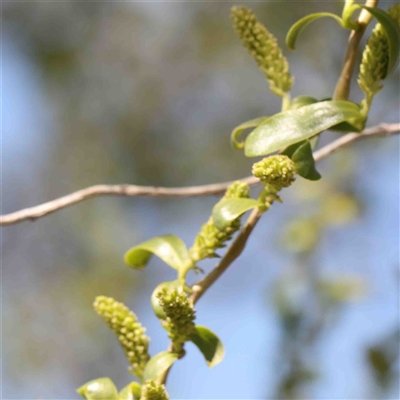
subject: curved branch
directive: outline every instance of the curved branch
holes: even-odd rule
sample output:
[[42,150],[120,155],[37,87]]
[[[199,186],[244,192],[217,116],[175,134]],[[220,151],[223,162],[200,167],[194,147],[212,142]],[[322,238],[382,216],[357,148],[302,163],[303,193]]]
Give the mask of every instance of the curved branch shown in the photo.
[[[94,197],[107,195],[130,196],[171,197],[180,197],[203,196],[222,194],[234,181],[220,183],[187,187],[178,187],[174,188],[128,185],[129,184],[111,185],[97,185],[89,187],[34,207],[23,209],[19,211],[0,216],[0,225],[10,225],[28,220],[32,221],[64,208]],[[367,129],[361,133],[351,133],[343,136],[317,151],[314,154],[316,160],[322,159],[339,149],[361,139],[372,136],[376,136],[389,135],[400,131],[400,124],[383,124]],[[252,176],[240,180],[253,185],[257,184],[259,180]]]

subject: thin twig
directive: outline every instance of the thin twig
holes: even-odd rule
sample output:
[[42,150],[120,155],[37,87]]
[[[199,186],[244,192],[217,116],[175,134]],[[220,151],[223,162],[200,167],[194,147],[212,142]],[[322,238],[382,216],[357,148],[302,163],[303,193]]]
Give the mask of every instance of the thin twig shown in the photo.
[[[223,193],[234,181],[213,184],[187,187],[178,187],[174,188],[128,185],[129,184],[111,185],[97,185],[86,188],[54,200],[34,207],[23,209],[19,211],[0,216],[0,225],[10,225],[29,220],[33,221],[39,218],[47,215],[64,208],[94,197],[107,195],[130,196],[169,197],[186,197],[215,195]],[[317,151],[314,155],[316,159],[324,158],[335,151],[355,141],[372,136],[389,135],[400,131],[400,124],[382,124],[377,126],[367,129],[361,133],[350,133],[340,138]],[[257,184],[259,180],[252,176],[240,180],[251,185]]]
[[[242,229],[233,241],[225,254],[215,267],[210,273],[196,283],[192,285],[193,293],[190,297],[195,304],[205,292],[228,268],[240,255],[244,248],[248,238],[262,215],[256,208],[250,215]],[[350,133],[330,143],[314,153],[314,158],[316,162],[320,161],[333,153],[339,149],[344,147],[355,141],[373,136],[389,135],[400,131],[400,124],[384,124],[364,130],[362,134],[358,133]]]

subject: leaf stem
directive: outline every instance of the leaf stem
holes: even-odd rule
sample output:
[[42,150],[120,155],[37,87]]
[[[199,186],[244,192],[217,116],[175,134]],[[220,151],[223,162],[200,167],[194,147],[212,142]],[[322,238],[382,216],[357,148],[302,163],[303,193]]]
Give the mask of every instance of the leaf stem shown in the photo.
[[[352,31],[349,38],[348,45],[342,70],[335,89],[333,100],[348,100],[350,91],[350,86],[356,60],[358,47],[366,28],[372,17],[372,15],[367,11],[363,9],[361,12],[357,21],[359,26],[357,30]],[[369,7],[376,7],[379,1],[380,0],[367,0],[365,5]]]

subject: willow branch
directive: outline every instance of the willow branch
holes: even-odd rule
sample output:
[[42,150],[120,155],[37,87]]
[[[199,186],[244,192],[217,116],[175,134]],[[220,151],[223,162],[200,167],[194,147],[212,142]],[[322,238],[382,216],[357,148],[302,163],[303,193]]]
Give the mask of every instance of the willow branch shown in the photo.
[[[32,221],[64,208],[94,197],[110,195],[119,196],[125,196],[172,197],[185,197],[204,196],[222,194],[234,181],[220,183],[187,187],[178,187],[174,188],[128,185],[129,184],[113,185],[97,185],[86,188],[54,200],[34,207],[23,209],[19,211],[0,216],[0,225],[11,225],[28,220]],[[366,129],[361,133],[351,133],[343,136],[317,151],[314,155],[317,160],[324,158],[339,149],[361,139],[373,136],[389,135],[400,131],[400,124],[383,124]],[[240,180],[254,186],[260,181],[256,178],[252,176]]]
[[[195,304],[206,291],[228,268],[241,254],[246,244],[248,238],[254,229],[262,214],[257,208],[250,215],[242,229],[233,241],[225,254],[213,270],[207,275],[192,286],[193,293],[190,297]],[[330,143],[314,153],[314,158],[316,162],[320,161],[335,152],[335,151],[363,138],[367,138],[373,136],[383,136],[392,134],[400,131],[400,123],[398,124],[384,124],[364,130],[362,134],[358,133],[350,133]]]
[[[372,16],[369,12],[364,9],[363,8],[357,21],[359,26],[358,30],[353,30],[350,35],[343,65],[333,97],[334,100],[347,100],[349,97],[351,80],[354,70],[357,54],[357,52],[361,39]],[[380,0],[368,0],[365,5],[369,7],[376,7],[379,1]]]

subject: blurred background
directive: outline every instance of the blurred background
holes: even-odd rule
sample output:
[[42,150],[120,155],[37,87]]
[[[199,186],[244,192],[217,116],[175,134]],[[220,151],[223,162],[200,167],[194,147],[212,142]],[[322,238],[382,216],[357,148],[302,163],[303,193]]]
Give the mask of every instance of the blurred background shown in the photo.
[[[280,100],[268,92],[268,84],[232,30],[229,16],[232,5],[241,3],[219,2],[56,2],[3,2],[2,37],[2,148],[2,214],[33,206],[97,183],[179,186],[219,182],[246,177],[253,162],[231,148],[229,141],[230,130],[246,120],[280,111]],[[195,346],[187,345],[187,356],[172,368],[167,387],[172,399],[396,399],[399,395],[399,137],[367,140],[333,156],[319,165],[323,180],[309,183],[300,178],[283,195],[284,204],[275,204],[259,223],[243,255],[197,305],[197,321],[217,333],[226,346],[226,358],[210,371]],[[179,199],[103,197],[92,199],[35,221],[2,228],[2,289],[3,399],[78,399],[75,389],[93,378],[110,376],[120,389],[132,380],[124,355],[113,334],[91,308],[96,295],[112,296],[132,308],[151,335],[151,354],[167,349],[168,339],[151,310],[149,296],[159,282],[174,279],[174,271],[155,258],[143,272],[133,271],[123,264],[124,251],[153,236],[171,233],[179,236],[190,246],[201,225],[206,222],[217,197]],[[319,98],[331,97],[340,69],[348,35],[331,19],[315,22],[301,35],[296,52],[285,51],[296,79],[291,95],[310,95]],[[272,2],[245,2],[284,46],[284,37],[291,24],[308,13],[320,11],[341,12],[342,1]],[[399,75],[397,71],[374,102],[368,125],[399,120]],[[358,102],[363,95],[355,84],[351,99]],[[326,132],[322,144],[339,135]],[[207,272],[216,262],[201,264]],[[391,3],[381,2],[383,9]]]

